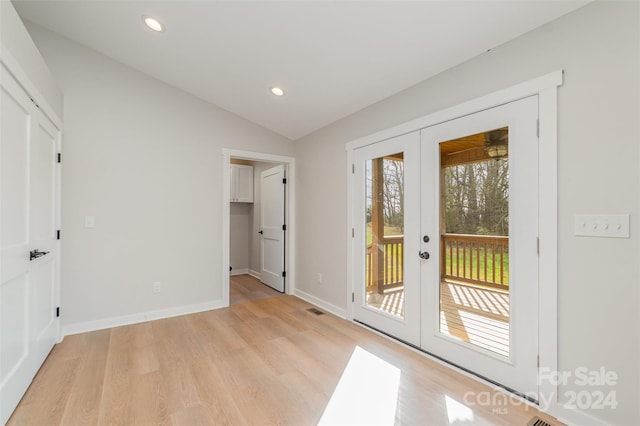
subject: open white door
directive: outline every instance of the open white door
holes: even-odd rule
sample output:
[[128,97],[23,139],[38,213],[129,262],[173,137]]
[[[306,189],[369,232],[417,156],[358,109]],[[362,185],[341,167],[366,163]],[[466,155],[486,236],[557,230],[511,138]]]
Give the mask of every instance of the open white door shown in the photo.
[[56,259],[57,255],[56,232],[56,157],[59,131],[34,104],[29,97],[3,66],[0,72],[1,92],[0,96],[1,132],[0,138],[1,178],[0,314],[0,424],[5,424],[55,343],[57,327],[56,312]]
[[261,259],[261,281],[280,292],[285,292],[285,232],[286,228],[285,213],[285,169],[283,164],[261,172],[261,175]]

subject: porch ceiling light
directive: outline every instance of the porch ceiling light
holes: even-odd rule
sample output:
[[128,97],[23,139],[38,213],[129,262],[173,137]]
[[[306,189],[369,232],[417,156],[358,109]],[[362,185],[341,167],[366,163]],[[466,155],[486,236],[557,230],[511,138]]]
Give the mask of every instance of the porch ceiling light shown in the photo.
[[484,149],[488,156],[498,159],[507,156],[508,152],[508,131],[503,129],[496,130],[485,133],[486,144]]

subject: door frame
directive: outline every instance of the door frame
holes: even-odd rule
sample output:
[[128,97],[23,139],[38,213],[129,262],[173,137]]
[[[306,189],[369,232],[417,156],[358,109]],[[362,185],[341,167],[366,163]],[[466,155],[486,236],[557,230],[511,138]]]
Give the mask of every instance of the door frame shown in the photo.
[[287,221],[287,230],[285,236],[285,261],[287,276],[285,294],[295,294],[295,255],[296,251],[295,246],[296,239],[295,212],[295,158],[271,154],[223,148],[222,153],[222,169],[223,173],[222,184],[222,261],[221,266],[223,307],[229,306],[229,271],[228,267],[230,262],[229,252],[230,236],[230,163],[231,157],[239,159],[284,165],[287,180],[285,198],[286,203],[285,214]]
[[[355,288],[357,274],[353,266],[355,244],[352,237],[355,221],[352,205],[355,181],[353,172],[354,150],[361,147],[424,128],[428,127],[534,95],[538,95],[539,103],[538,119],[539,123],[539,146],[538,168],[545,173],[539,173],[539,211],[538,215],[539,227],[539,329],[539,363],[538,372],[558,372],[558,321],[557,292],[558,210],[557,133],[558,89],[563,83],[563,70],[558,70],[553,72],[424,116],[352,141],[346,144],[347,158],[346,166],[347,170],[347,282],[345,300],[347,308],[347,318],[353,320],[352,294]],[[560,413],[560,406],[558,402],[558,384],[551,380],[539,381],[540,409],[557,417]],[[477,380],[484,381],[474,375]]]

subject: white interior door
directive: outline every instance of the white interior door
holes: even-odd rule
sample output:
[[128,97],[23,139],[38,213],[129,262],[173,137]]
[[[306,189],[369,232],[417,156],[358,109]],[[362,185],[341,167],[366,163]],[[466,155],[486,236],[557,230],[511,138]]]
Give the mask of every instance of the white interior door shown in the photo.
[[28,96],[3,66],[1,70],[1,88],[0,109],[1,135],[0,140],[1,176],[0,331],[0,424],[6,422],[49,352],[56,342],[57,326],[55,308],[57,300],[56,273],[57,269],[56,218],[56,158],[59,131],[30,100]]
[[285,214],[285,169],[283,164],[261,172],[261,210],[260,214],[261,220],[261,281],[266,284],[281,292],[285,292],[285,231],[286,227]]
[[[430,242],[422,243],[422,250],[431,252],[431,259],[423,263],[421,269],[423,286],[422,307],[421,347],[425,350],[535,400],[538,400],[537,381],[538,332],[538,262],[537,247],[538,225],[538,140],[537,135],[538,101],[534,96],[424,129],[421,134],[422,156],[421,222],[422,234],[430,236]],[[452,218],[472,215],[481,199],[494,189],[504,191],[508,183],[508,192],[492,199],[503,200],[503,205],[484,210],[483,215],[501,213],[503,230],[496,233],[479,225],[465,231],[461,224],[454,224]],[[479,180],[497,179],[500,175],[501,188],[496,189],[497,184],[474,188]],[[445,168],[451,167],[451,157],[457,155],[460,171],[450,170],[447,176]],[[477,161],[488,154],[488,144],[497,148],[494,154],[502,157]],[[478,216],[474,220],[478,223],[486,223],[489,219]],[[487,139],[474,149],[479,135]],[[461,196],[455,191],[461,188],[471,195]],[[456,226],[464,232],[449,233]],[[453,186],[449,192],[446,185]]]
[[417,131],[355,150],[353,170],[354,176],[353,184],[354,262],[353,313],[354,319],[411,344],[419,346],[420,332],[420,272],[419,243],[420,135]]

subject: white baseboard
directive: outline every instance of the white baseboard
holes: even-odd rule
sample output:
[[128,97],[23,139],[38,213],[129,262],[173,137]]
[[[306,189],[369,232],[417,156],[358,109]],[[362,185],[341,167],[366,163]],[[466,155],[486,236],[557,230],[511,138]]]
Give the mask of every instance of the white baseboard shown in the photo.
[[574,409],[569,409],[565,407],[559,403],[557,407],[558,407],[557,419],[562,422],[568,425],[582,425],[603,426],[609,424],[602,420],[584,412],[580,410]]
[[294,294],[298,297],[331,313],[341,318],[346,319],[347,317],[347,311],[344,309],[323,300],[307,293],[303,291],[296,289]]
[[154,320],[167,318],[201,312],[221,308],[226,306],[222,299],[202,303],[176,307],[121,316],[71,324],[64,326],[63,331],[63,336],[105,329],[144,322]]
[[261,279],[261,273],[257,271],[250,269],[249,268],[248,273],[249,275],[259,280]]
[[249,269],[245,268],[243,269],[234,269],[230,271],[230,276],[240,275],[244,275],[249,273]]

